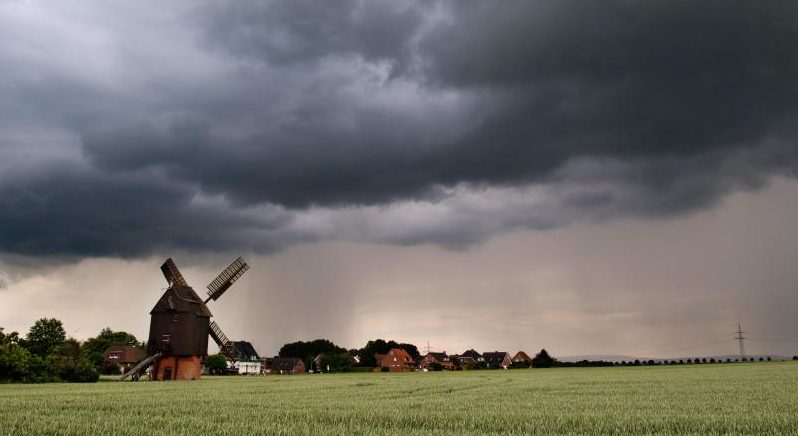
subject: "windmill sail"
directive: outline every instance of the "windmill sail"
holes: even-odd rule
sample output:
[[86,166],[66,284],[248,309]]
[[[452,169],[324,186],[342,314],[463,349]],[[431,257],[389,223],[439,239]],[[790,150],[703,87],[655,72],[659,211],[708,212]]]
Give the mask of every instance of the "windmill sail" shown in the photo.
[[207,287],[209,296],[206,302],[211,299],[216,300],[240,278],[249,268],[249,266],[242,257],[238,257],[235,261],[217,276]]
[[229,361],[234,362],[238,360],[238,354],[235,346],[226,336],[215,321],[210,322],[209,331],[211,337],[212,337],[219,347],[220,351]]
[[161,267],[163,274],[167,281],[170,285],[175,284],[182,286],[188,287],[189,286],[178,268],[171,258],[168,258]]

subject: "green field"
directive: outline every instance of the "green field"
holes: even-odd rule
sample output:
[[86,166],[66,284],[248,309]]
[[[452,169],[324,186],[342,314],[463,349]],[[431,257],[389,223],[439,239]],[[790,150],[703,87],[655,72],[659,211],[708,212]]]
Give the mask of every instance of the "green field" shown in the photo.
[[101,382],[94,384],[0,385],[0,434],[55,434],[153,435],[162,434],[215,435],[293,434],[436,434],[452,436],[466,434],[798,434],[798,362],[610,368],[574,368],[390,374],[380,373],[294,376],[208,377],[196,382]]

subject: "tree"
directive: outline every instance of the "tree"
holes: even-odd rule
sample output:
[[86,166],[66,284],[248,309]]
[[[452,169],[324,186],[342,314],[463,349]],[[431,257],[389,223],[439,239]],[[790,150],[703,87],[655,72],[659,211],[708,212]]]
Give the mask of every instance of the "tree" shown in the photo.
[[555,359],[553,359],[545,349],[541,349],[532,360],[532,366],[535,368],[548,368],[552,367],[555,363]]
[[0,381],[25,381],[28,377],[30,373],[30,363],[32,357],[29,351],[16,344],[0,344]]
[[205,366],[210,374],[223,374],[227,368],[227,359],[223,355],[219,354],[208,356],[205,362]]
[[47,356],[53,348],[64,342],[66,338],[66,334],[61,321],[54,318],[43,318],[36,321],[30,330],[26,338],[25,343],[26,348],[33,354],[42,357]]
[[283,345],[279,351],[279,357],[288,357],[301,358],[305,364],[307,368],[311,368],[311,364],[314,358],[320,354],[338,354],[345,353],[346,349],[338,346],[326,339],[318,339],[308,342],[299,341]]

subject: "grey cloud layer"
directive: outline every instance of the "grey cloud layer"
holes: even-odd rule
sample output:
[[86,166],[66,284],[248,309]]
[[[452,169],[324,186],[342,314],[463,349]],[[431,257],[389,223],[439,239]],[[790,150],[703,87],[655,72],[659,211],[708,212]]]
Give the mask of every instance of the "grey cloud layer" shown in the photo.
[[[794,122],[798,102],[798,7],[792,2],[729,3],[725,2],[540,2],[352,1],[211,2],[200,7],[178,5],[155,18],[146,8],[127,5],[123,15],[113,5],[73,11],[54,3],[36,7],[12,4],[0,8],[0,58],[7,76],[0,84],[0,213],[0,250],[30,254],[138,255],[162,248],[246,248],[262,251],[307,239],[362,239],[395,243],[439,243],[456,247],[516,227],[551,228],[571,222],[627,215],[664,216],[706,207],[732,191],[760,187],[773,175],[795,176],[798,160]],[[57,17],[59,26],[44,27],[42,17]]]

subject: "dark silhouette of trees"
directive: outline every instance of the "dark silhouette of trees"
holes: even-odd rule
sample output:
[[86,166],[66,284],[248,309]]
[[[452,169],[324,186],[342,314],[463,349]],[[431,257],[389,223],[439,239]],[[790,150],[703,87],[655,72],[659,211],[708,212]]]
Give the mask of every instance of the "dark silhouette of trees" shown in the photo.
[[301,358],[308,369],[312,368],[312,362],[314,358],[320,354],[337,354],[346,353],[346,349],[338,346],[326,339],[317,339],[309,342],[299,341],[283,345],[279,351],[279,357],[288,357]]
[[535,356],[532,360],[532,366],[535,368],[549,368],[555,365],[555,359],[553,359],[545,349],[541,349],[541,351],[535,355]]
[[386,354],[391,348],[399,348],[403,349],[416,361],[418,361],[420,357],[420,353],[415,345],[407,343],[399,343],[392,340],[386,341],[382,339],[377,339],[375,340],[368,341],[366,345],[358,351],[358,353],[360,360],[359,366],[368,367],[375,367],[376,365],[375,354]]

